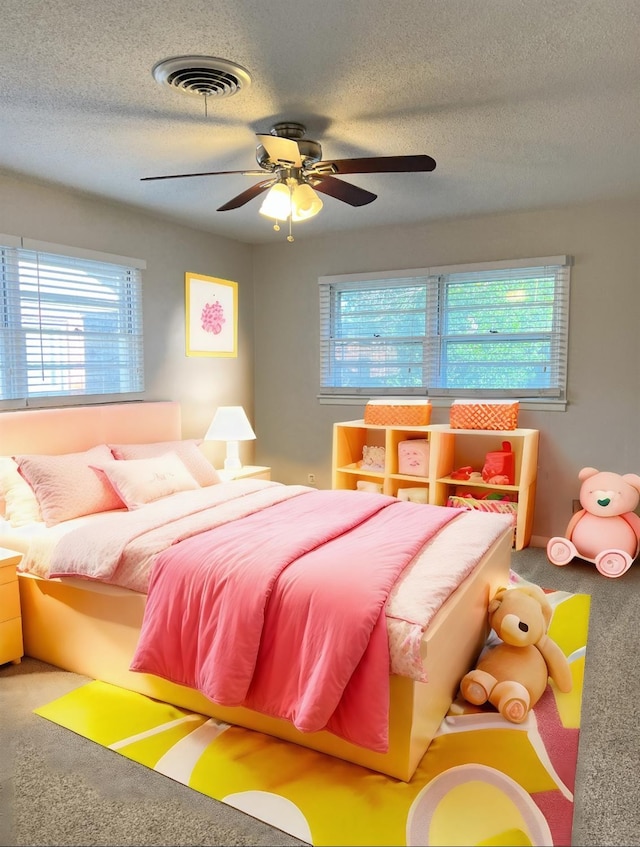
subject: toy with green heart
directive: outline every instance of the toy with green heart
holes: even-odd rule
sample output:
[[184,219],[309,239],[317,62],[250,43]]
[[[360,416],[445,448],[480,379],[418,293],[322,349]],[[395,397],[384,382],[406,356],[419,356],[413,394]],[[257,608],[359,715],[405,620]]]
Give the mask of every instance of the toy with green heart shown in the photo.
[[640,476],[634,473],[620,474],[612,472],[603,472],[591,467],[585,467],[577,474],[581,484],[579,498],[582,508],[572,515],[564,535],[553,537],[548,541],[546,550],[549,561],[555,565],[564,566],[577,557],[593,563],[602,575],[612,578],[619,577],[627,571],[640,552],[640,517],[635,513],[640,501]]

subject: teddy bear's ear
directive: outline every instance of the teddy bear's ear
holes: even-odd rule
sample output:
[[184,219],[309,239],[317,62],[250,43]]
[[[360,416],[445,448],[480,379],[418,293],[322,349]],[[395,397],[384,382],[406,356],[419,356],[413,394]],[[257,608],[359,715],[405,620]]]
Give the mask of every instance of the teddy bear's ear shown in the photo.
[[521,590],[537,601],[540,605],[547,628],[551,621],[553,614],[553,609],[545,593],[541,587],[535,584],[528,584],[520,587]]
[[593,476],[599,472],[598,470],[592,467],[584,467],[579,471],[578,476],[579,480],[583,481]]
[[640,492],[640,476],[634,473],[627,473],[622,476],[622,480],[627,483]]
[[504,587],[500,587],[496,592],[493,598],[490,602],[488,607],[488,611],[491,616],[494,612],[498,609],[502,603],[505,593],[507,589]]

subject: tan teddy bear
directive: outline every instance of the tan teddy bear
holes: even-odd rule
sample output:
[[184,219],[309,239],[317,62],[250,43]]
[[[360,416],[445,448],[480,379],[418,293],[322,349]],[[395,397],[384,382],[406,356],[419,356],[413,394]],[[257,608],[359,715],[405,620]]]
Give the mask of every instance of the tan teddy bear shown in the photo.
[[550,677],[561,692],[568,693],[572,687],[572,678],[569,663],[560,648],[547,634],[552,615],[552,608],[542,589],[534,584],[508,589],[499,589],[489,606],[489,622],[501,642],[486,649],[481,654],[475,668],[463,677],[459,693],[468,702],[475,705],[491,703],[505,719],[520,724],[545,691]]

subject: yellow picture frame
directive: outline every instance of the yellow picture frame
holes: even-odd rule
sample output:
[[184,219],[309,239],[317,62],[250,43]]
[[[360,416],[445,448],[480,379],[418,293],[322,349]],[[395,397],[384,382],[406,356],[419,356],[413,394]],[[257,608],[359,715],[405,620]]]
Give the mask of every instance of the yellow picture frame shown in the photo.
[[238,284],[234,281],[187,272],[185,276],[185,322],[186,356],[191,357],[237,357],[238,315]]

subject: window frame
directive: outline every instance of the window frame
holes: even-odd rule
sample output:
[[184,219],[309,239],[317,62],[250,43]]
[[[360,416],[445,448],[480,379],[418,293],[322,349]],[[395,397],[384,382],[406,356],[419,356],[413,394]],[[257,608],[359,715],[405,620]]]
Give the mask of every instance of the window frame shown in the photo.
[[[531,407],[562,408],[566,407],[570,276],[573,258],[566,255],[427,267],[377,272],[322,276],[318,278],[320,302],[320,384],[318,399],[325,403],[361,403],[363,398],[391,396],[428,396],[438,405],[448,405],[452,399],[464,397],[504,398],[519,399]],[[483,279],[503,276],[505,271],[513,270],[533,279],[538,268],[554,275],[554,284],[557,288],[553,303],[552,330],[545,332],[544,340],[549,346],[549,360],[555,369],[553,373],[554,383],[547,388],[512,389],[496,388],[489,389],[452,387],[442,375],[444,351],[456,341],[455,336],[445,336],[445,293],[448,282],[457,282],[479,276]],[[423,377],[420,387],[378,387],[330,385],[338,380],[335,374],[335,360],[331,352],[337,340],[331,336],[336,321],[334,297],[343,291],[373,288],[390,284],[399,286],[420,283],[426,286],[426,312],[422,367]],[[459,337],[458,341],[492,343],[479,334]],[[500,340],[512,342],[518,338],[515,332],[513,338],[504,335]],[[533,337],[526,332],[522,337],[529,342]]]

